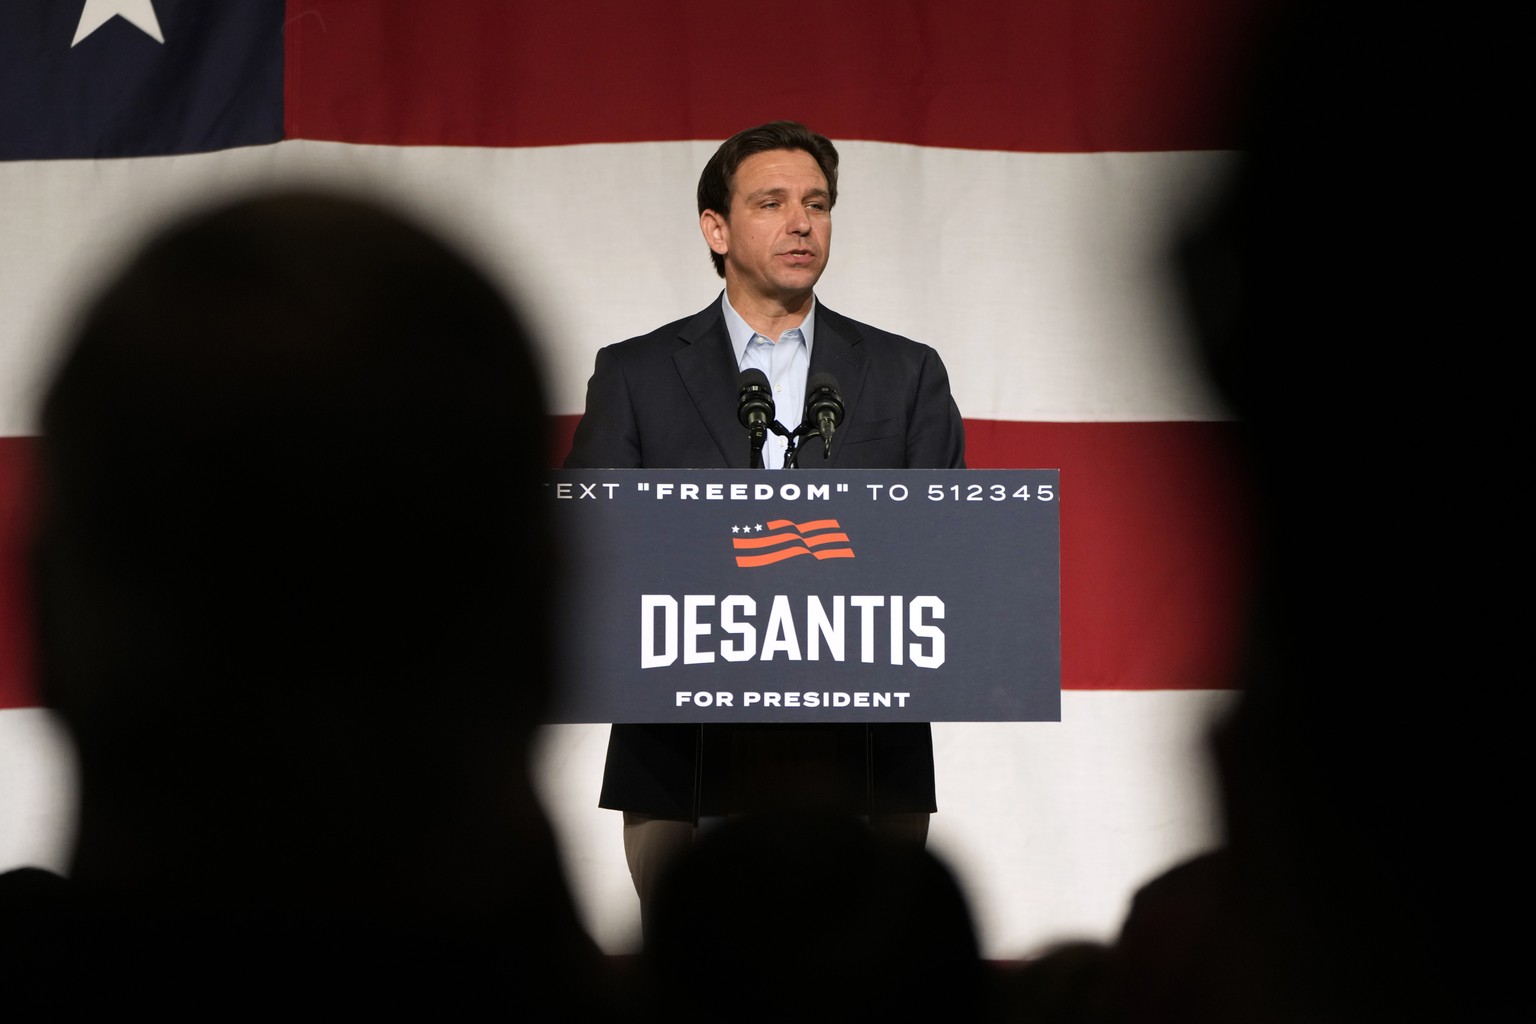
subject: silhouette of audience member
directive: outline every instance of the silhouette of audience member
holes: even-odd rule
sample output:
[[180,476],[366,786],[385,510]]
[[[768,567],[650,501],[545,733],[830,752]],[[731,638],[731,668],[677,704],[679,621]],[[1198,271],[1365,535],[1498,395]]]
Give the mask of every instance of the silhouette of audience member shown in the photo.
[[1219,1024],[1252,1019],[1256,958],[1249,936],[1241,924],[1228,851],[1219,848],[1185,860],[1151,879],[1135,892],[1115,944],[1114,997],[1123,1024]]
[[579,1016],[601,1001],[601,957],[576,920],[548,825],[530,787],[528,747],[554,681],[547,643],[555,541],[538,496],[546,426],[540,378],[525,327],[487,278],[434,236],[368,201],[288,192],[238,201],[188,217],[152,240],[89,308],[45,395],[38,463],[39,521],[33,550],[41,693],[70,729],[81,761],[80,818],[65,907],[18,936],[6,928],[5,966],[54,1009],[335,1006],[396,1009],[418,999],[440,1013],[464,1009],[533,1018]]
[[6,920],[6,915],[39,911],[50,911],[66,898],[67,880],[55,872],[32,866],[24,866],[0,872],[0,920]]
[[1235,943],[1246,960],[1231,991],[1190,996],[1244,1002],[1226,1020],[1332,1022],[1484,1019],[1489,986],[1503,974],[1489,963],[1467,972],[1459,962],[1485,935],[1479,914],[1506,899],[1497,845],[1479,840],[1508,810],[1497,789],[1510,772],[1492,759],[1512,747],[1497,735],[1507,715],[1460,715],[1460,690],[1498,677],[1496,613],[1478,599],[1473,567],[1498,564],[1509,552],[1493,516],[1465,486],[1501,431],[1496,412],[1466,415],[1465,398],[1486,395],[1497,373],[1477,349],[1494,338],[1482,325],[1504,296],[1465,277],[1482,254],[1473,240],[1495,189],[1457,147],[1425,133],[1482,104],[1460,76],[1444,74],[1466,42],[1456,18],[1424,20],[1310,2],[1287,5],[1257,72],[1243,160],[1229,189],[1183,250],[1191,308],[1214,379],[1238,417],[1260,515],[1262,565],[1239,703],[1214,736],[1227,842],[1219,879],[1205,873],[1179,897],[1191,912],[1219,890],[1231,914],[1208,915],[1206,943]]
[[1000,996],[1000,1020],[1022,1024],[1123,1024],[1114,984],[1116,949],[1098,941],[1076,940],[1052,944],[1033,956],[994,964]]
[[975,1021],[992,1018],[996,995],[979,952],[969,909],[952,874],[935,855],[918,846],[873,833],[860,819],[840,816],[759,814],[730,818],[710,828],[662,874],[645,928],[643,961],[658,1019],[690,1021],[864,1021],[916,1020]]

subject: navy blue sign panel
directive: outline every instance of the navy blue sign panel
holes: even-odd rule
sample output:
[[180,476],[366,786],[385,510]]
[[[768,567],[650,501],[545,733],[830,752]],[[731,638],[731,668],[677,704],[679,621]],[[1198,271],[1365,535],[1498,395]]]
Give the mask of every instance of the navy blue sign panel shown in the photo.
[[554,722],[678,722],[1049,721],[1060,720],[1059,489],[1055,470],[819,470],[815,472],[728,470],[564,470],[544,485],[567,545],[561,621],[562,685]]

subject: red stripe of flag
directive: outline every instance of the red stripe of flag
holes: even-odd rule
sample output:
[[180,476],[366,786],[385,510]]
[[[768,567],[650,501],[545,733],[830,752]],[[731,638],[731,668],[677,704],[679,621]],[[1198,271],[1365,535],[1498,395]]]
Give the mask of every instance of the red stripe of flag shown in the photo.
[[775,529],[793,527],[803,534],[810,531],[841,528],[837,519],[824,519],[797,524],[787,520],[774,520],[769,522],[769,527]]
[[[529,2],[425,4],[410,0],[290,0],[286,36],[286,137],[397,145],[528,146],[725,138],[745,125],[790,116],[833,138],[1019,152],[1168,151],[1236,148],[1235,104],[1255,36],[1281,0],[1098,0],[890,4],[820,4],[791,42],[775,47],[772,74],[741,58],[741,42],[763,36],[761,9],[702,0],[597,0],[577,6]],[[573,32],[572,9],[580,11],[580,30]]]
[[[974,468],[1059,468],[1061,472],[1062,671],[1064,689],[1220,689],[1232,685],[1237,647],[1246,618],[1250,563],[1244,494],[1234,470],[1233,423],[1055,423],[966,420],[968,463]],[[0,438],[0,708],[35,705],[21,579],[26,476],[32,442],[29,438]],[[553,466],[563,462],[578,416],[555,417]]]
[[32,706],[37,703],[32,682],[31,614],[26,595],[25,548],[30,499],[29,488],[33,442],[30,438],[0,437],[0,709]]
[[787,547],[776,551],[758,555],[746,556],[737,555],[736,560],[737,566],[743,568],[753,568],[776,563],[794,557],[811,554],[810,549],[803,547]]
[[801,555],[812,555],[819,560],[835,558],[854,558],[855,554],[851,548],[840,548],[823,551],[811,551],[808,547],[794,546],[763,554],[748,556],[736,556],[737,567],[750,568],[771,564]]

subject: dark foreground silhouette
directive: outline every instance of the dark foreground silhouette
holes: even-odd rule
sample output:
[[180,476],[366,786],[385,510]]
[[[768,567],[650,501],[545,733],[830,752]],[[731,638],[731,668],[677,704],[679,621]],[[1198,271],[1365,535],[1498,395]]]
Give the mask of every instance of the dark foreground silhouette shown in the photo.
[[78,840],[66,884],[13,878],[0,931],[8,1004],[206,1014],[245,1007],[458,1008],[537,1019],[597,1009],[607,993],[598,953],[575,919],[549,828],[529,786],[528,743],[555,682],[546,647],[555,544],[537,498],[546,414],[530,340],[514,312],[480,272],[431,234],[368,202],[288,193],[236,202],[177,222],[148,244],[88,308],[49,387],[43,410],[33,567],[42,695],[67,723],[79,751],[82,786]]
[[708,830],[663,873],[646,926],[644,963],[657,1019],[697,1021],[872,1021],[918,1019],[973,1021],[988,1019],[994,994],[978,949],[970,914],[955,877],[939,859],[919,845],[882,835],[852,816],[761,814],[728,819]]

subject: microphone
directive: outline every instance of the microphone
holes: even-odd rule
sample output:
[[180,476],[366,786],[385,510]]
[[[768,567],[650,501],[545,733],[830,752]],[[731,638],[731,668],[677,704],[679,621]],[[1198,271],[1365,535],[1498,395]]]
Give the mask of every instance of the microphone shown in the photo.
[[738,419],[743,426],[755,432],[765,430],[776,413],[770,382],[762,369],[750,368],[741,372],[738,383],[739,389]]
[[807,383],[807,396],[804,421],[808,424],[813,422],[824,443],[824,458],[830,457],[830,447],[833,434],[845,415],[845,410],[836,380],[830,373],[820,372],[812,376]]
[[774,420],[775,408],[770,382],[764,372],[757,368],[748,368],[740,373],[739,380],[738,420],[749,431],[751,468],[762,468],[762,450],[769,423]]

